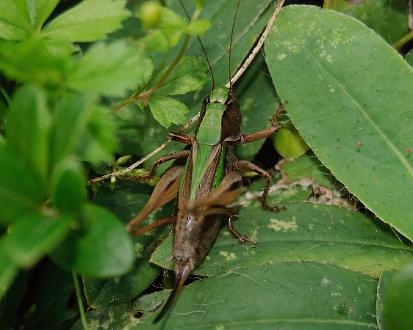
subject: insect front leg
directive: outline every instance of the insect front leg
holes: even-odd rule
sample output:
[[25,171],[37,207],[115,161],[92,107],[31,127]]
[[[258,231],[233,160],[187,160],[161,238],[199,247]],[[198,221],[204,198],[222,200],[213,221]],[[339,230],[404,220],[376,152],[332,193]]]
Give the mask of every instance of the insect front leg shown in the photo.
[[254,245],[257,245],[257,242],[249,238],[245,235],[242,234],[235,228],[233,219],[238,216],[236,215],[230,215],[228,219],[228,229],[232,235],[242,243],[250,243]]
[[271,122],[272,126],[263,130],[249,134],[241,135],[238,141],[236,142],[239,144],[243,144],[253,142],[269,137],[281,128],[281,126],[278,121],[278,118],[280,114],[284,111],[284,107],[282,103],[280,103],[277,108],[276,112],[273,117]]
[[147,225],[131,231],[131,234],[136,237],[141,235],[149,231],[164,225],[171,224],[176,222],[177,217],[178,216],[175,215],[167,217],[160,219],[159,219],[150,224]]
[[158,166],[168,161],[187,158],[189,156],[190,152],[189,150],[184,150],[182,151],[175,152],[165,156],[161,157],[154,162],[151,168],[149,173],[139,178],[148,179],[152,179]]

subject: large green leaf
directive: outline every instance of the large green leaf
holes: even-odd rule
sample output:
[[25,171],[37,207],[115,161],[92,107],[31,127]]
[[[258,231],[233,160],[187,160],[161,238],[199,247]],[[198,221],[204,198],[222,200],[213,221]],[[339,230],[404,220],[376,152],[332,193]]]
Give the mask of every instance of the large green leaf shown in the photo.
[[384,221],[392,225],[409,238],[413,240],[413,205],[410,200],[413,193],[413,159],[410,154],[413,142],[410,126],[413,116],[413,71],[397,52],[373,31],[354,19],[336,12],[311,6],[288,6],[280,14],[267,40],[266,48],[267,62],[280,98],[287,101],[286,109],[294,125],[322,162],[364,205]]
[[[399,268],[413,257],[413,249],[404,245],[393,234],[390,229],[368,219],[360,213],[333,206],[302,204],[288,205],[287,210],[277,213],[265,211],[260,206],[251,206],[242,208],[238,219],[235,223],[238,230],[258,242],[258,246],[254,247],[248,244],[241,244],[229,234],[227,230],[222,230],[206,260],[197,271],[197,274],[206,275],[221,274],[237,267],[253,267],[274,262],[287,261],[310,261],[327,263],[374,276],[378,276],[382,271]],[[172,252],[171,240],[167,240],[155,251],[150,260],[161,267],[173,269],[173,265],[170,259]]]
[[0,273],[0,300],[1,300],[7,291],[18,271],[18,268],[16,264],[8,257],[3,248],[1,244],[0,245],[0,263],[2,266]]
[[323,7],[336,10],[354,17],[364,22],[368,26],[375,30],[391,43],[395,42],[408,32],[408,6],[407,1],[401,0],[369,0],[357,1],[335,0],[326,0]]
[[67,239],[52,253],[52,257],[61,267],[74,270],[85,275],[100,277],[104,277],[120,275],[130,270],[134,259],[132,242],[124,227],[115,216],[101,207],[90,205],[84,208],[84,213],[78,228],[68,235]]
[[0,167],[3,173],[0,177],[0,222],[14,222],[21,214],[36,212],[39,207],[43,197],[43,188],[38,177],[34,174],[32,170],[24,164],[4,145],[0,143]]
[[123,41],[118,41],[110,44],[98,43],[92,46],[79,60],[74,66],[69,74],[67,84],[70,87],[83,92],[91,92],[111,97],[124,95],[127,90],[140,87],[148,81],[151,76],[153,68],[152,62],[143,51]]
[[72,218],[64,216],[57,218],[53,218],[39,214],[26,215],[17,221],[11,228],[10,234],[6,235],[3,239],[2,243],[2,247],[7,255],[18,265],[22,267],[30,267],[38,261],[45,255],[57,246],[63,240],[70,229]]
[[76,6],[68,10],[49,23],[42,32],[44,36],[63,39],[73,42],[89,42],[104,39],[107,34],[119,28],[122,21],[129,16],[129,12],[125,8],[126,1],[120,0],[116,1],[110,0],[90,0],[83,1]]
[[30,85],[26,85],[15,93],[13,98],[6,118],[7,122],[6,130],[7,140],[11,148],[26,162],[27,166],[31,167],[45,180],[48,173],[49,151],[49,139],[51,124],[51,120],[49,110],[47,106],[47,99],[44,91],[39,88]]
[[365,275],[322,264],[312,263],[272,263],[249,268],[234,269],[222,275],[196,282],[185,287],[173,310],[158,325],[151,324],[159,309],[159,304],[165,300],[163,292],[145,296],[137,301],[133,306],[124,305],[114,309],[97,311],[88,313],[90,323],[94,329],[102,328],[153,329],[254,329],[318,330],[337,329],[343,330],[358,329],[375,329],[375,293],[377,281]]

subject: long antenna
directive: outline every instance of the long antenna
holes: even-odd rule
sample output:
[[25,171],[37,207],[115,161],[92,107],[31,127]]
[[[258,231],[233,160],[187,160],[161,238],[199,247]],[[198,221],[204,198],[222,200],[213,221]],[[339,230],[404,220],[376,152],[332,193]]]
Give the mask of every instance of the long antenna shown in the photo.
[[231,32],[230,43],[229,47],[228,66],[228,77],[230,84],[229,88],[232,89],[231,70],[231,58],[232,48],[233,36],[235,24],[236,19],[240,2],[240,0],[238,0],[237,3],[236,9],[233,20]]
[[[209,71],[211,76],[212,84],[211,90],[213,90],[215,87],[215,81],[211,65],[209,59],[207,55],[206,50],[199,36],[197,36],[197,39],[201,47],[203,53],[206,59],[208,66]],[[179,0],[181,6],[188,20],[192,20],[191,19],[182,1],[183,0]]]

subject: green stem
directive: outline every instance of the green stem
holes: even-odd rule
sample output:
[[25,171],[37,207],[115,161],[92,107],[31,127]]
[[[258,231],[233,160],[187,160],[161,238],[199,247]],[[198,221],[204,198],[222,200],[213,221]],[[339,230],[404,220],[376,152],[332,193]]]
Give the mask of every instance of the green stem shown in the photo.
[[393,47],[397,50],[399,50],[407,43],[412,40],[413,40],[413,30],[411,31],[405,35],[399,40],[395,43],[394,43]]
[[81,292],[78,278],[77,274],[74,272],[72,272],[73,279],[75,288],[78,305],[79,310],[80,314],[81,320],[84,330],[88,330],[89,329],[85,313],[84,308]]

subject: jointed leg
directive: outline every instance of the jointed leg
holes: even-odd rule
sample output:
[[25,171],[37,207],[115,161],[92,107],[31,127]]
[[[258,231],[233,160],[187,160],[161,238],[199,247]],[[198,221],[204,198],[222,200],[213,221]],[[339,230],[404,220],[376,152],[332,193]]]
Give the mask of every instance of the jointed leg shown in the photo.
[[257,132],[240,136],[240,138],[237,142],[237,143],[242,144],[258,141],[258,140],[266,138],[270,136],[275,133],[275,132],[281,128],[281,126],[278,122],[278,117],[284,109],[282,104],[280,103],[275,114],[272,119],[272,126],[269,128],[267,128]]
[[150,171],[147,175],[143,176],[145,177],[143,178],[150,179],[153,177],[156,170],[158,166],[168,161],[173,160],[184,158],[186,158],[189,156],[190,152],[189,150],[182,150],[184,151],[175,152],[157,159],[153,164]]
[[257,245],[257,242],[240,233],[234,226],[233,219],[234,216],[230,216],[228,219],[228,229],[232,235],[242,243],[246,243],[247,242],[253,244],[253,245]]
[[134,230],[131,231],[132,235],[136,237],[156,228],[161,226],[173,223],[176,221],[177,217],[175,214],[174,216],[170,216],[165,218],[160,219],[148,225],[142,227],[138,229]]
[[263,177],[265,180],[265,184],[262,196],[260,197],[260,201],[263,208],[271,211],[276,212],[280,211],[281,208],[277,206],[269,206],[267,203],[268,193],[270,188],[271,182],[271,176],[268,172],[251,162],[243,160],[237,160],[233,165],[234,168],[240,170],[247,170],[252,171]]

